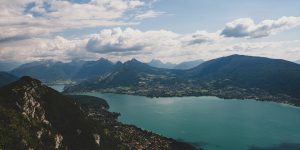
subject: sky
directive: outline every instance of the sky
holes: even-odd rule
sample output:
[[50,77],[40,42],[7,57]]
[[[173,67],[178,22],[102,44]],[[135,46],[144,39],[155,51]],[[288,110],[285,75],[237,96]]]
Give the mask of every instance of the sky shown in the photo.
[[134,58],[146,62],[152,59],[159,59],[165,62],[178,63],[184,61],[201,59],[206,60],[229,55],[237,54],[284,59],[292,61],[300,60],[300,0],[294,0],[186,0],[8,0],[0,0],[0,62],[7,62],[22,63],[41,60],[71,61],[75,59],[90,60],[96,60],[102,57],[115,61],[124,61]]

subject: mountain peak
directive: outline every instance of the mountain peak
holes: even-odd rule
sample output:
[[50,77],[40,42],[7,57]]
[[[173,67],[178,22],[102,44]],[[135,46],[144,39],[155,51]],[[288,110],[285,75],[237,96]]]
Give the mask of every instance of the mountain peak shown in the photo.
[[29,76],[24,76],[20,78],[17,82],[27,84],[37,85],[41,85],[41,81],[40,81],[36,79],[34,79]]
[[145,64],[141,62],[134,58],[130,60],[125,62],[124,64]]
[[25,93],[32,95],[39,95],[44,93],[49,90],[48,89],[48,88],[45,87],[47,86],[43,86],[41,81],[34,79],[28,76],[24,76],[22,77],[16,81],[6,85],[5,87],[13,92],[27,94]]
[[129,61],[136,62],[141,62],[139,61],[135,58],[133,58]]
[[161,60],[157,59],[153,59],[148,63],[163,63]]
[[96,61],[110,61],[108,59],[101,57],[101,58]]
[[175,67],[177,65],[169,62],[165,63],[158,59],[152,59],[151,61],[147,63],[149,65],[153,67],[160,68],[164,68],[171,69]]

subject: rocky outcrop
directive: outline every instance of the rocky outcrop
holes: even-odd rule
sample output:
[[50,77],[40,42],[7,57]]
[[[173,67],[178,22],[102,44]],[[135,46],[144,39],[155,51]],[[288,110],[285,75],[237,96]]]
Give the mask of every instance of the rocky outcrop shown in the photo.
[[[90,128],[83,114],[78,107],[72,100],[65,96],[44,85],[40,81],[27,77],[22,77],[21,79],[6,86],[0,88],[0,118],[3,123],[1,121],[0,130],[0,138],[8,136],[11,137],[6,140],[0,139],[0,149],[82,149],[85,147],[92,149],[98,149],[100,148],[95,141]],[[77,129],[81,129],[80,134],[76,133]]]
[[107,110],[109,107],[105,100],[87,96],[66,96],[44,85],[40,81],[27,77],[23,77],[19,80],[0,88],[0,149],[69,149],[73,150],[80,149],[87,149],[91,150],[100,149],[107,149],[111,150],[120,149],[149,149],[194,150],[195,148],[187,144],[178,142],[174,140],[149,132],[140,129],[134,126],[125,125],[117,121],[118,113],[112,113]]

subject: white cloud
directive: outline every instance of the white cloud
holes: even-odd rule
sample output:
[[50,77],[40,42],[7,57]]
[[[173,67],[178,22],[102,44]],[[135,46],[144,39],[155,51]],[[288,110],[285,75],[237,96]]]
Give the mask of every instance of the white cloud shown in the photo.
[[181,35],[173,32],[164,30],[150,31],[143,32],[137,29],[127,28],[123,30],[120,28],[115,28],[113,29],[106,29],[99,32],[99,34],[95,34],[88,42],[87,47],[86,47],[88,51],[93,52],[106,54],[111,53],[115,54],[116,53],[140,53],[140,51],[148,51],[152,53],[156,53],[160,51],[165,51],[181,49],[188,46],[207,43],[208,42],[213,42],[219,38],[218,34],[205,32],[206,31],[198,31],[194,33]]
[[145,6],[145,2],[138,0],[92,0],[87,3],[73,3],[69,1],[53,0],[13,0],[9,1],[3,0],[0,3],[0,27],[1,29],[0,42],[4,42],[10,40],[16,39],[15,40],[40,36],[49,35],[50,33],[57,32],[72,28],[84,28],[100,26],[119,26],[135,24],[134,22],[121,21],[126,12],[135,13],[134,9]]
[[16,61],[30,61],[44,59],[50,59],[64,61],[70,60],[79,56],[84,59],[85,58],[93,57],[94,59],[97,55],[86,52],[84,48],[87,42],[87,39],[67,39],[57,36],[53,38],[34,38],[23,40],[17,41],[13,44],[8,43],[4,43],[0,44],[0,60],[5,61],[11,60]]
[[205,59],[205,60],[227,55],[236,54],[253,55],[277,58],[285,58],[291,60],[296,60],[300,58],[300,40],[288,41],[261,42],[240,38],[236,39],[228,38],[219,38],[216,33],[208,33],[203,31],[199,31],[189,34],[180,34],[165,30],[141,31],[136,29],[128,28],[122,30],[121,28],[115,28],[113,29],[105,29],[96,34],[87,36],[81,39],[68,39],[58,36],[51,38],[34,38],[17,41],[12,44],[10,43],[0,43],[0,61],[30,61],[44,59],[51,59],[63,61],[67,61],[75,58],[86,59],[96,59],[103,57],[117,61],[118,60],[124,61],[132,58],[136,58],[145,62],[154,58],[156,59],[160,59],[166,62],[174,62],[176,63],[188,60]]
[[226,26],[223,30],[221,34],[225,36],[226,37],[241,37],[254,38],[265,37],[278,32],[300,26],[300,17],[296,17],[290,16],[292,17],[285,17],[285,16],[275,20],[264,20],[261,22],[257,24],[250,18],[243,18],[235,20],[226,24]]
[[[74,38],[66,38],[58,36],[54,36],[50,33],[61,31],[70,28],[81,28],[99,26],[119,26],[131,24],[132,22],[119,21],[129,11],[144,6],[146,2],[137,0],[93,0],[88,3],[81,4],[55,0],[14,0],[10,1],[0,1],[0,25],[1,29],[0,40],[0,60],[29,61],[43,59],[52,59],[64,61],[75,58],[88,59],[96,59],[100,57],[106,57],[115,60],[126,60],[134,57],[144,61],[148,61],[154,58],[172,62],[180,62],[185,60],[208,59],[226,55],[235,54],[255,55],[272,57],[277,58],[286,58],[295,60],[300,58],[300,41],[264,42],[256,42],[248,38],[252,38],[265,37],[281,31],[293,28],[299,26],[299,17],[282,17],[276,20],[265,20],[256,24],[252,19],[246,18],[235,20],[227,24],[223,30],[210,33],[206,31],[197,31],[193,33],[181,34],[166,30],[156,30],[142,31],[137,29],[129,28],[122,29],[120,28],[104,29],[95,34],[86,36],[80,39]],[[150,10],[140,14],[131,14],[137,18],[142,19],[152,17],[156,17],[163,13]],[[36,5],[24,13],[24,5],[34,1]],[[46,8],[42,5],[45,1],[52,5]],[[226,38],[228,37],[242,37],[240,38]]]
[[166,14],[165,12],[160,12],[152,10],[149,10],[149,11],[136,15],[134,19],[137,20],[141,20],[149,18],[153,18]]

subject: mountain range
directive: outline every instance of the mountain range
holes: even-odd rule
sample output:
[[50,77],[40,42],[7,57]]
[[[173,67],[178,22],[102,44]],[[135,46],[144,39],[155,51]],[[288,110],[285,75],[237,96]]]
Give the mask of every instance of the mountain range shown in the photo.
[[[103,75],[110,72],[116,68],[121,62],[114,63],[106,59],[102,58],[96,61],[73,61],[65,63],[51,60],[39,61],[24,64],[8,72],[16,76],[30,76],[38,79],[44,82],[50,82],[48,83],[67,81],[67,80],[72,81],[80,81],[92,78]],[[191,68],[204,61],[198,60],[194,61],[184,62],[177,65],[169,63],[163,63],[159,60],[153,60],[147,65],[158,68],[165,68],[182,69],[182,70]]]
[[198,96],[205,95],[216,96],[224,98],[231,98],[252,99],[267,100],[290,103],[295,105],[299,105],[300,96],[299,92],[300,86],[300,65],[298,64],[283,60],[249,56],[237,55],[230,55],[232,56],[223,57],[207,61],[191,69],[185,70],[180,70],[156,68],[150,66],[144,63],[134,60],[128,61],[123,64],[121,63],[110,72],[104,75],[84,81],[76,85],[70,86],[65,89],[65,92],[69,92],[92,91],[96,90],[104,92],[113,92],[131,94],[150,96]]
[[42,84],[41,81],[27,77],[23,77],[18,80],[11,83],[0,88],[0,149],[71,149],[75,150],[80,149],[86,149],[93,150],[100,149],[104,150],[131,149],[152,149],[187,150],[197,150],[193,146],[143,130],[131,125],[126,125],[117,121],[119,114],[110,112],[107,110],[109,106],[105,100],[95,97],[80,95],[64,95]]
[[17,62],[2,61],[0,59],[0,71],[9,71],[19,66],[20,65],[22,64]]
[[0,87],[10,83],[17,80],[19,78],[15,76],[6,72],[0,72]]
[[[51,60],[37,61],[29,63],[24,64],[10,71],[10,73],[16,76],[30,76],[38,79],[44,82],[50,82],[48,83],[67,81],[67,80],[74,81],[80,81],[103,75],[111,71],[116,67],[118,63],[114,63],[106,59],[102,58],[96,61],[88,61],[76,60],[69,62],[65,63]],[[185,69],[188,69],[194,67],[204,61],[200,60],[181,63],[177,65],[169,63],[163,63],[159,60],[152,60],[148,65],[159,68]]]
[[48,61],[25,64],[9,72],[17,76],[28,75],[39,79],[43,81],[50,82],[62,80],[70,80],[77,81],[77,83],[66,86],[64,92],[69,93],[87,91],[95,91],[121,93],[150,96],[200,96],[204,95],[211,96],[217,96],[223,98],[232,98],[249,99],[268,100],[299,105],[300,94],[300,65],[286,60],[240,55],[232,55],[211,60],[204,62],[197,66],[190,69],[173,69],[159,68],[151,66],[147,63],[143,63],[135,59],[123,63],[121,62],[113,63],[105,59],[100,59],[97,61],[74,61],[67,63]]
[[38,61],[24,64],[10,71],[11,74],[18,76],[30,76],[34,78],[36,78],[44,82],[48,82],[52,83],[53,82],[70,80],[77,81],[83,80],[91,78],[95,76],[101,75],[108,72],[113,68],[114,64],[108,60],[103,58],[100,59],[96,61],[84,61],[80,60],[72,61],[67,63],[52,61],[53,60],[42,61]]
[[178,63],[180,64],[174,64],[169,62],[165,63],[162,62],[162,61],[155,59],[154,59],[147,63],[147,64],[153,67],[159,68],[172,69],[178,69],[183,70],[190,69],[199,65],[204,62],[204,61],[200,59],[198,60],[189,61]]

